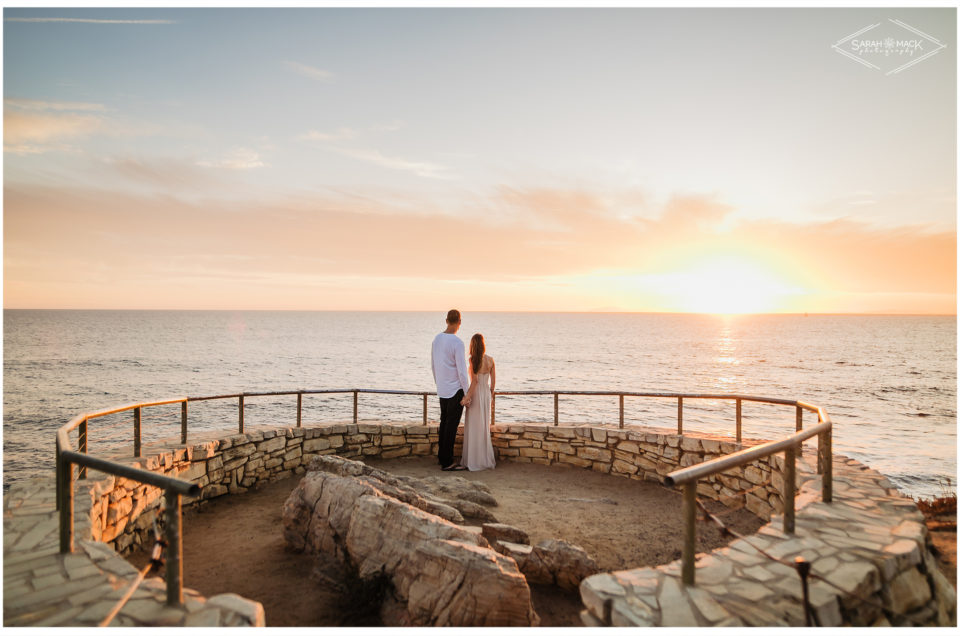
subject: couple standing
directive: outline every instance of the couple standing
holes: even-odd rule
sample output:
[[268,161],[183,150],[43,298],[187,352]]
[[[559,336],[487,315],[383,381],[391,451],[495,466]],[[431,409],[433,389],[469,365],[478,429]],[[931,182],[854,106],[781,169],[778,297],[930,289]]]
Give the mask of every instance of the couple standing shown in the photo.
[[[490,433],[491,407],[495,385],[495,371],[494,360],[485,354],[485,344],[482,334],[476,334],[471,338],[469,374],[465,356],[464,343],[456,334],[462,324],[459,310],[452,309],[447,314],[445,331],[437,335],[433,340],[431,354],[432,369],[440,402],[441,411],[438,458],[443,471],[481,470],[495,468],[495,459]],[[454,444],[464,407],[466,408],[461,464],[454,463]]]

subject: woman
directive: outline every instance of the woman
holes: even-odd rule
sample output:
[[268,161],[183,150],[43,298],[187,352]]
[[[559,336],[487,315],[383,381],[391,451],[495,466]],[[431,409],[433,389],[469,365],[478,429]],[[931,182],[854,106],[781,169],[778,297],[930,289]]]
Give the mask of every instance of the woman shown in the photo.
[[496,463],[491,440],[490,424],[491,420],[491,408],[496,379],[494,361],[492,357],[485,355],[485,344],[482,334],[475,334],[470,340],[470,362],[468,366],[470,385],[468,392],[461,402],[466,408],[462,457],[461,464],[471,471],[476,471],[494,468]]

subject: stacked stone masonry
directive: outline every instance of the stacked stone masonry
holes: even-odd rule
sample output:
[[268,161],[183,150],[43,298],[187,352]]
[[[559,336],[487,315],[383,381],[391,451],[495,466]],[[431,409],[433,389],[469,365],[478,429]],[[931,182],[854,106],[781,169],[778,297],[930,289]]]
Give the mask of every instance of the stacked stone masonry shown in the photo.
[[[777,455],[699,482],[698,494],[732,506],[742,505],[769,523],[751,541],[777,557],[792,558],[801,554],[813,563],[813,571],[831,575],[843,592],[817,582],[811,584],[817,615],[823,624],[950,624],[955,607],[955,592],[934,567],[921,517],[912,501],[896,493],[883,476],[839,455],[834,461],[834,504],[820,503],[819,478],[810,465],[815,461],[815,448],[807,447],[797,469],[797,533],[791,537],[781,534],[783,456]],[[802,625],[802,611],[798,614],[799,579],[792,569],[759,556],[756,550],[739,541],[698,559],[696,588],[684,588],[679,581],[679,561],[662,567],[599,574],[584,580],[580,590],[586,608],[581,616],[586,625]],[[435,455],[437,449],[438,427],[387,423],[337,424],[272,429],[260,428],[237,435],[192,438],[186,446],[161,443],[145,446],[140,460],[118,455],[109,458],[191,481],[203,486],[199,498],[184,498],[184,504],[202,505],[203,500],[244,492],[258,484],[303,473],[311,456],[333,454],[353,459]],[[492,440],[498,461],[567,465],[632,479],[661,483],[668,472],[740,450],[729,438],[678,435],[653,429],[534,425],[495,425]],[[93,473],[77,487],[78,523],[94,542],[108,543],[118,554],[126,554],[152,539],[152,523],[160,508],[162,493],[157,489],[124,479]]]

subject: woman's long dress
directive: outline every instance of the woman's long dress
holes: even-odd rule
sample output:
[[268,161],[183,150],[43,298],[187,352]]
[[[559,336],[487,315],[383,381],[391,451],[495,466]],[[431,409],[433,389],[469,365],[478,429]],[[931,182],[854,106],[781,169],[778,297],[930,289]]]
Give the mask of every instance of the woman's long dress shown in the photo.
[[476,374],[477,389],[470,405],[466,407],[464,433],[462,464],[471,471],[476,471],[494,468],[496,463],[491,438],[490,426],[491,410],[490,374],[486,373]]

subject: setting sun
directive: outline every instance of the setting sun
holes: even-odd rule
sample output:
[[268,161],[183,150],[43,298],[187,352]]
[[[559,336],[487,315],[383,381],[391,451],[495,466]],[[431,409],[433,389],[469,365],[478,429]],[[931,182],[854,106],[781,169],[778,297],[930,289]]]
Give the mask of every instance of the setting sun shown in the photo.
[[776,312],[784,310],[787,297],[802,292],[777,277],[771,270],[757,263],[735,257],[719,257],[698,261],[684,271],[666,274],[661,277],[662,293],[670,298],[679,311],[698,313],[735,314]]

